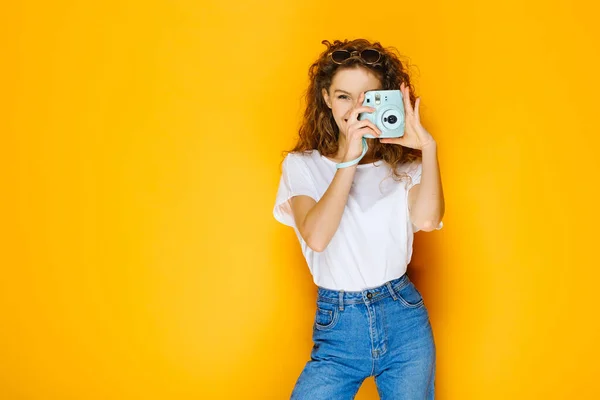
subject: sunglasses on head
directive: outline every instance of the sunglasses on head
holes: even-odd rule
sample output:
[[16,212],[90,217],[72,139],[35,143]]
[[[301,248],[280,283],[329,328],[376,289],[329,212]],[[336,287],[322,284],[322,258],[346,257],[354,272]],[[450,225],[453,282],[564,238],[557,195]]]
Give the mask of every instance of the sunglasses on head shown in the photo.
[[347,60],[352,57],[358,56],[367,64],[373,64],[378,62],[381,58],[381,54],[378,50],[374,49],[365,49],[361,51],[351,51],[341,49],[343,50],[336,50],[330,53],[329,55],[332,61],[337,64],[341,64]]

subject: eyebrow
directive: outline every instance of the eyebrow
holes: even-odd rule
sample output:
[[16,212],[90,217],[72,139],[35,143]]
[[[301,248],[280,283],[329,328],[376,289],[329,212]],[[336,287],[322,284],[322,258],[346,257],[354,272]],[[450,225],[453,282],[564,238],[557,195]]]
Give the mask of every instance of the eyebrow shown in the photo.
[[[338,92],[342,92],[347,94],[350,95],[351,95],[351,93],[341,89],[337,89],[333,92],[335,93]],[[369,91],[376,90],[383,90],[381,89],[369,89]]]

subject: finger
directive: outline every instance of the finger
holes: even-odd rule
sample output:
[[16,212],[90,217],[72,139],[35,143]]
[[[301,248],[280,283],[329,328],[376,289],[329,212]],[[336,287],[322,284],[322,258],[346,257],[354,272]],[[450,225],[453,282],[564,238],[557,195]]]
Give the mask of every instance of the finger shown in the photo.
[[376,136],[381,136],[382,133],[380,129],[375,124],[370,121],[366,120],[368,122],[368,126],[371,130],[375,132]]
[[357,102],[354,106],[353,109],[356,109],[363,106],[363,104],[365,97],[365,92],[361,92],[358,97]]
[[350,110],[352,111],[359,108],[363,106],[363,104],[365,97],[365,92],[361,92],[359,95],[359,96],[356,103],[352,109]]
[[405,86],[404,84],[404,90],[402,91],[404,104],[405,110],[409,115],[413,115],[414,111],[410,102],[410,91],[406,84]]
[[359,140],[362,138],[366,135],[371,135],[375,137],[375,138],[379,138],[380,134],[370,126],[363,126],[365,127],[361,127],[354,130],[349,133],[348,138],[351,141],[355,140]]
[[361,129],[369,128],[372,130],[379,136],[381,135],[381,132],[379,128],[369,120],[363,120],[357,122],[351,126],[350,125],[349,131],[354,132]]
[[421,122],[420,121],[419,109],[420,103],[420,98],[419,96],[416,100],[415,107],[415,114],[417,121]]
[[372,136],[373,139],[379,139],[380,137],[376,132],[369,127],[365,127],[357,131],[357,133],[355,137],[356,140],[360,141],[363,137],[368,136],[366,135]]
[[400,144],[400,145],[404,143],[404,137],[401,137],[397,138],[380,138],[380,143],[389,144]]
[[381,136],[381,132],[378,129],[371,126],[366,126],[358,129],[357,130],[357,134],[360,138],[361,137],[368,134],[375,136],[375,138],[379,138]]
[[354,108],[351,112],[348,121],[348,123],[357,121],[358,115],[362,112],[374,112],[376,109],[372,107],[368,106],[360,106],[362,107]]
[[363,102],[365,97],[365,92],[361,92],[359,96],[357,105],[362,105]]

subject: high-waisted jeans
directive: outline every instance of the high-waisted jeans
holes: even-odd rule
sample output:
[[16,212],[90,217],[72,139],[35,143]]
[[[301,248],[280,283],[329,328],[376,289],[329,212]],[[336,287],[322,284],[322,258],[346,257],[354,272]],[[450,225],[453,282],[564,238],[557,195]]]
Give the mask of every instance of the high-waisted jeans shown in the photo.
[[424,400],[434,399],[436,356],[433,332],[423,297],[405,273],[402,277],[389,281],[378,287],[361,291],[338,291],[317,287],[318,292],[313,330],[313,345],[309,360],[298,378],[290,399],[315,400],[338,400],[353,399],[365,379],[373,375],[379,395],[382,400]]

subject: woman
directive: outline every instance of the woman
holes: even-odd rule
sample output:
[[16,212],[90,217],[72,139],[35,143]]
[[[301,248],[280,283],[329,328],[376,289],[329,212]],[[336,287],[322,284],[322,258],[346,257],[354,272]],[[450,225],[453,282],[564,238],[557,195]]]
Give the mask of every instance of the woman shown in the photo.
[[[396,55],[389,49],[363,39],[349,41],[321,42],[328,47],[309,69],[310,84],[306,94],[307,105],[297,144],[285,157],[274,212],[276,220],[294,228],[317,289],[317,297],[311,357],[299,377],[291,395],[291,399],[353,399],[365,378],[373,375],[381,399],[433,399],[436,361],[435,344],[428,313],[421,295],[405,273],[412,256],[413,233],[419,230],[431,231],[443,227],[444,202],[435,139],[421,125],[419,115],[419,98],[415,100],[408,73]],[[358,113],[375,111],[372,107],[362,106],[365,91],[399,89],[404,100],[405,130],[401,138],[379,138],[381,131],[369,120],[358,120]],[[362,140],[367,133],[375,137]]]

